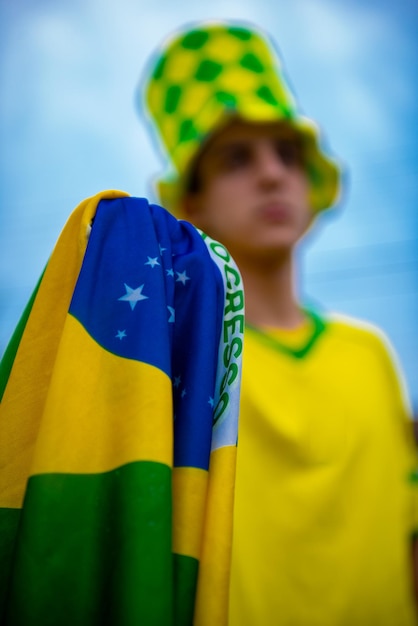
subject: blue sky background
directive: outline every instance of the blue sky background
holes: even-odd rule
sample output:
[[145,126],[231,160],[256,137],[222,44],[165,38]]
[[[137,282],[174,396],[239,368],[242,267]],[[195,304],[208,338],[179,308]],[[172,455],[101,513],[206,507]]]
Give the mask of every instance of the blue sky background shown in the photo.
[[253,21],[269,32],[279,46],[287,74],[305,113],[318,121],[334,151],[347,166],[347,193],[342,207],[324,217],[299,255],[304,276],[299,289],[309,300],[380,325],[394,344],[403,366],[414,405],[418,408],[418,219],[417,204],[418,0],[212,0],[207,3],[185,0],[140,0],[0,0],[0,351],[1,355],[68,215],[82,199],[104,189],[115,188],[155,200],[149,181],[164,165],[135,109],[134,98],[140,78],[151,54],[164,37],[185,22],[226,17]]

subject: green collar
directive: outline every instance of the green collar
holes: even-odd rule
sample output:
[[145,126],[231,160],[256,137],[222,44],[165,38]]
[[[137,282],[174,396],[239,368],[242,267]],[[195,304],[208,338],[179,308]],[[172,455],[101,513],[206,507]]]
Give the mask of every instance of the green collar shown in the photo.
[[297,348],[293,348],[283,343],[262,330],[249,324],[246,324],[246,329],[253,333],[267,346],[280,352],[299,359],[305,357],[312,348],[326,328],[326,322],[319,314],[309,309],[303,309],[304,312],[313,324],[311,333],[303,346]]

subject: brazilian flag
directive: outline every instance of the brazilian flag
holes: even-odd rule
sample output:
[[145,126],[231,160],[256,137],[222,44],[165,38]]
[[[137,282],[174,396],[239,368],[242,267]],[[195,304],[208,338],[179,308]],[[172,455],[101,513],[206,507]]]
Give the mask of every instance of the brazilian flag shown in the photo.
[[1,616],[6,626],[134,626],[138,625],[226,624],[242,332],[242,285],[228,253],[188,224],[177,220],[161,207],[113,190],[87,199],[71,214],[4,356],[1,367],[0,444],[0,570]]

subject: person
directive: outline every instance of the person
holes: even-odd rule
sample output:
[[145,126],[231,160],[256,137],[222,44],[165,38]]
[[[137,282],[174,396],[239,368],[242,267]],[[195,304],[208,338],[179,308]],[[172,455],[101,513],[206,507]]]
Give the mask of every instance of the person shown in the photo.
[[224,244],[239,267],[244,283],[246,316],[235,497],[229,618],[230,626],[409,626],[417,623],[413,582],[412,545],[416,528],[414,467],[416,460],[405,385],[393,351],[382,332],[370,324],[307,306],[297,294],[295,249],[323,211],[336,205],[341,196],[341,166],[328,150],[316,124],[302,114],[289,87],[274,45],[263,31],[248,23],[216,21],[193,24],[169,37],[156,52],[141,84],[150,129],[170,167],[155,183],[160,204]]

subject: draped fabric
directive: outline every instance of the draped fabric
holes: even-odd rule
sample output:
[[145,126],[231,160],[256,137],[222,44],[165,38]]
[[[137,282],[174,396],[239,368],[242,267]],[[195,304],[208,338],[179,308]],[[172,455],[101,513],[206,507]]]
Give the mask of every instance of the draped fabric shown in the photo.
[[178,221],[162,208],[112,190],[84,201],[70,216],[4,356],[1,367],[0,444],[0,562],[3,623],[9,626],[119,625],[226,624],[243,325],[243,294],[240,276],[226,249],[185,222]]

